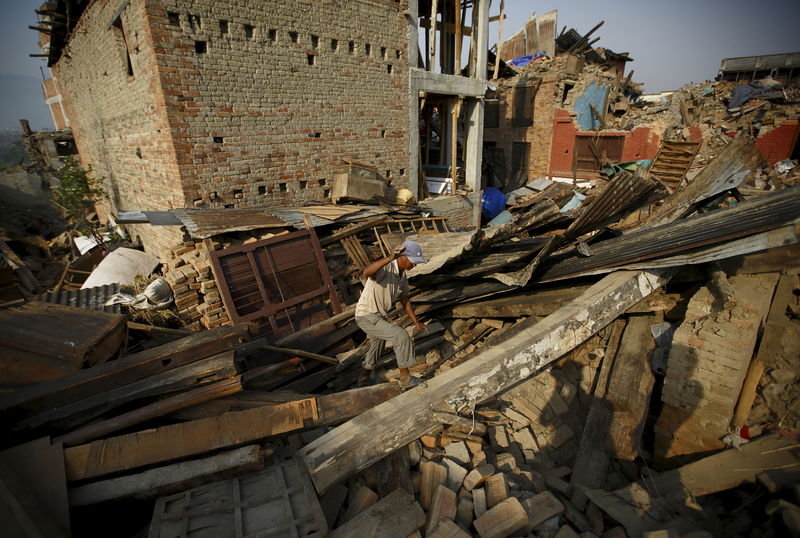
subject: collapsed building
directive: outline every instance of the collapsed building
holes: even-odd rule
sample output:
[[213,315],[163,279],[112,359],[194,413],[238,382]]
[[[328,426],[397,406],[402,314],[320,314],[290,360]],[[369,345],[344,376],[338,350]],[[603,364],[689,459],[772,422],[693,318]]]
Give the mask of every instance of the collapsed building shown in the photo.
[[[82,157],[116,178],[118,195],[105,210],[140,238],[149,254],[121,247],[102,258],[140,267],[166,294],[180,327],[133,321],[135,309],[112,304],[121,279],[55,291],[43,294],[45,257],[19,256],[2,241],[0,248],[29,293],[0,310],[0,418],[7,433],[0,459],[10,529],[52,536],[84,535],[507,536],[647,536],[783,535],[798,532],[798,408],[800,167],[782,161],[795,150],[785,144],[765,153],[765,137],[791,127],[797,116],[791,86],[781,99],[753,97],[732,111],[727,83],[689,85],[655,108],[636,104],[637,86],[623,72],[630,55],[591,49],[590,33],[556,32],[555,13],[528,20],[524,31],[500,47],[493,65],[477,44],[465,71],[460,64],[460,40],[490,20],[488,2],[273,3],[246,11],[240,3],[67,2],[53,64]],[[368,344],[353,320],[362,269],[411,237],[431,261],[409,272],[411,301],[428,330],[414,334],[417,387],[401,392],[391,349],[381,357],[381,384],[354,387]],[[247,78],[270,89],[312,87],[353,79],[343,92],[317,100],[289,92],[290,105],[263,120],[278,131],[248,130],[271,106],[243,106],[248,92],[217,109],[212,84],[237,86]],[[505,222],[470,228],[477,192],[495,177],[509,190]],[[403,118],[363,108],[376,94],[373,79],[398,84],[383,89]],[[291,82],[274,80],[275,71],[249,73],[266,50],[286,63]],[[80,80],[102,69],[100,91],[92,114]],[[253,182],[255,166],[276,166],[278,150],[288,173]],[[690,157],[671,163],[664,143],[693,144]],[[339,122],[326,132],[323,114],[303,114],[300,103],[313,102]],[[410,189],[420,203],[400,204],[386,183]],[[224,171],[238,188],[204,196]],[[394,42],[409,65],[386,68]],[[413,332],[406,315],[397,309],[388,317]],[[423,31],[429,38],[422,54],[411,53]],[[88,62],[90,46],[102,47],[101,62]],[[302,184],[308,173],[325,176],[325,184]],[[148,105],[145,119],[124,98]],[[520,68],[514,58],[547,54]],[[424,199],[426,189],[445,188],[445,195]],[[162,301],[147,289],[138,304]],[[556,143],[570,158],[552,162]],[[327,57],[336,73],[304,71],[324,67]],[[382,31],[361,34],[365,20]],[[464,7],[479,14],[469,28]],[[486,93],[486,130],[479,127]],[[210,56],[225,50],[223,68]]]

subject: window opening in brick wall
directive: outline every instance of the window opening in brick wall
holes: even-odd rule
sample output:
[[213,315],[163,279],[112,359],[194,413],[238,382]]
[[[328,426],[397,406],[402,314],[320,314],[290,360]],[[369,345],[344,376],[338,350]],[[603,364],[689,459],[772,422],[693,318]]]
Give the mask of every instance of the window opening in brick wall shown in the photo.
[[299,185],[300,189],[306,189],[308,185],[308,181],[304,180],[299,181]]
[[318,182],[320,187],[324,187],[327,183],[327,179],[323,178],[322,178],[318,180]]
[[289,33],[290,41],[293,43],[298,43],[298,32],[294,31],[290,31]]
[[189,17],[189,21],[190,27],[194,30],[198,30],[202,28],[202,24],[200,16],[190,14]]
[[287,188],[287,183],[283,182],[281,183],[279,183],[279,192],[285,193],[288,189]]
[[308,136],[310,138],[321,138],[321,132],[316,132],[312,133],[309,133]]
[[570,91],[574,88],[574,84],[566,83],[565,82],[561,100],[562,105],[566,100]]
[[255,28],[253,25],[245,24],[244,23],[243,27],[246,39],[253,39],[255,35]]
[[395,52],[397,60],[402,58],[402,51],[398,49]]
[[195,41],[195,52],[199,54],[203,54],[207,53],[208,48],[207,46],[207,42],[205,41]]
[[331,194],[331,189],[327,188],[323,190],[323,197],[326,198],[330,198]]
[[338,50],[338,40],[335,39],[331,39],[331,50],[335,52]]
[[307,54],[307,61],[308,65],[315,65],[315,55],[313,54]]
[[381,130],[380,132],[381,138],[385,138],[386,136],[386,130]]
[[391,170],[386,170],[385,173],[385,177],[387,178],[391,177]]
[[512,120],[512,127],[528,127],[533,125],[533,115],[535,94],[538,88],[538,84],[534,82],[527,82],[518,85],[514,88],[513,101],[514,106]]
[[364,48],[366,57],[371,55],[371,44],[367,43],[366,45],[365,43],[365,48]]
[[399,170],[399,174],[400,176],[404,176],[405,174],[405,168],[400,168]]
[[388,64],[387,67],[387,71],[389,74],[393,74],[394,71],[393,66],[392,64]]
[[256,188],[258,188],[258,194],[261,195],[265,195],[266,193],[266,186],[264,185],[260,185]]
[[319,44],[319,37],[315,35],[311,35],[311,44],[312,48],[316,50],[318,48]]
[[213,136],[212,139],[214,143],[220,143],[218,144],[224,143],[224,137],[220,136]]
[[227,209],[231,209],[235,207],[234,204],[225,204],[223,207]]
[[124,55],[127,73],[128,76],[133,76],[133,71],[127,40],[122,23],[121,17],[119,17],[113,22],[112,27],[115,37],[118,41],[122,54]]
[[513,184],[519,184],[518,182],[521,178],[525,178],[527,175],[529,163],[530,149],[530,143],[524,142],[512,142],[511,171],[511,176]]
[[484,128],[499,128],[499,100],[495,99],[485,99],[485,105]]
[[176,26],[180,26],[180,18],[179,13],[175,12],[168,11],[167,14],[168,20],[168,24]]
[[220,35],[224,36],[229,33],[229,22],[226,20],[219,20]]
[[241,189],[234,189],[232,192],[235,198],[242,198],[243,194],[243,190]]
[[348,45],[349,49],[349,54],[354,54],[355,50],[355,45],[354,41],[349,41]]
[[380,54],[382,59],[386,59],[387,57],[387,48],[385,47],[381,47],[380,50]]
[[276,40],[277,33],[276,29],[269,29],[267,34],[269,42],[275,42]]
[[141,149],[138,147],[137,147],[135,152],[137,157],[140,159],[144,158],[142,156],[142,154]]

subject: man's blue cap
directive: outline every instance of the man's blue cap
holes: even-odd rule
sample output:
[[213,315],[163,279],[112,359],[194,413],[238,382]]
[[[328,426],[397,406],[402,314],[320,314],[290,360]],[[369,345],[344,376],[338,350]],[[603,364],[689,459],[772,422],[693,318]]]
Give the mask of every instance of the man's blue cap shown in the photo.
[[407,257],[412,263],[417,264],[423,264],[429,261],[422,256],[422,250],[419,244],[413,241],[408,240],[403,243],[403,245],[405,248],[403,255]]

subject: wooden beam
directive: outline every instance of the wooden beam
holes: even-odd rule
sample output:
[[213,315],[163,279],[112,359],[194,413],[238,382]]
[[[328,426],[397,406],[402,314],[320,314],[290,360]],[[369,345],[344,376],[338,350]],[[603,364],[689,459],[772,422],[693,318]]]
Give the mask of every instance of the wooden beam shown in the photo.
[[455,8],[454,10],[455,14],[455,47],[454,70],[454,74],[459,75],[461,70],[461,57],[462,35],[463,30],[461,12],[461,0],[454,0]]
[[430,48],[428,57],[429,61],[427,67],[427,71],[435,71],[436,41],[436,35],[437,25],[436,21],[438,6],[437,7],[438,0],[431,0],[431,13],[430,20],[431,22],[429,30],[429,38]]
[[313,397],[268,407],[260,407],[207,418],[123,435],[65,449],[64,454],[68,481],[81,480],[205,453],[219,449],[233,447],[279,434],[316,426],[332,424],[346,420],[399,393],[399,386],[392,384],[385,384],[316,398]]
[[665,283],[672,274],[672,270],[617,272],[604,278],[571,303],[541,321],[529,320],[521,323],[518,330],[505,340],[481,349],[468,361],[384,403],[326,434],[300,450],[318,492],[323,492],[332,485],[378,461],[401,446],[407,444],[438,425],[431,408],[441,402],[462,401],[469,405],[480,403],[556,360],[611,322],[628,308]]
[[399,488],[334,530],[330,535],[331,538],[347,538],[356,537],[379,536],[386,538],[403,538],[414,535],[416,530],[420,528],[425,524],[426,516],[422,508],[416,501],[413,494]]
[[122,414],[104,421],[92,423],[55,439],[67,446],[80,444],[155,418],[159,417],[184,408],[241,392],[243,389],[241,375],[237,377],[195,389]]
[[263,451],[259,445],[250,445],[204,458],[159,467],[135,474],[96,482],[74,488],[69,491],[69,506],[84,506],[112,500],[131,498],[144,500],[172,494],[210,482],[225,479],[262,468],[264,456],[270,454],[271,450]]
[[246,338],[248,332],[246,324],[232,327],[223,327],[202,332],[104,364],[51,381],[39,383],[16,391],[0,398],[0,412],[16,408],[24,408],[29,411],[55,407],[92,395],[97,394],[200,359],[231,349]]
[[498,33],[497,48],[495,56],[496,56],[494,70],[492,79],[495,80],[497,79],[499,71],[500,55],[500,46],[502,42],[502,38],[503,22],[505,18],[504,5],[504,0],[500,0],[500,20]]
[[70,427],[81,424],[109,410],[136,399],[162,394],[171,391],[198,385],[200,379],[207,383],[229,378],[236,375],[233,351],[223,353],[145,378],[135,382],[121,385],[112,389],[96,393],[71,403],[24,418],[15,424],[15,429],[21,430],[33,428],[48,424],[55,423],[62,427]]
[[605,433],[605,448],[610,457],[632,461],[641,454],[641,439],[648,412],[650,398],[655,380],[649,359],[655,347],[655,342],[650,332],[650,327],[656,322],[656,317],[652,315],[630,316],[614,364],[605,399],[610,405],[613,411],[608,429]]
[[[570,480],[571,485],[580,485],[595,488],[600,487],[603,483],[609,461],[605,448],[605,441],[613,413],[613,409],[610,402],[605,398],[626,323],[625,319],[616,319],[612,325],[606,350],[599,373],[596,378],[592,401],[584,426]],[[572,502],[580,509],[585,509],[585,496],[581,498],[579,488],[573,488]]]

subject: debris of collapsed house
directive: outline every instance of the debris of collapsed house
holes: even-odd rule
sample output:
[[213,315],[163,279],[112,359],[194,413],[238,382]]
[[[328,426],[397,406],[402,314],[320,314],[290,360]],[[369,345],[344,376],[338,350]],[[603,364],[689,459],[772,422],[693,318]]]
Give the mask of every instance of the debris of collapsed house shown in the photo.
[[[611,179],[582,188],[549,181],[533,182],[508,199],[509,222],[471,231],[451,232],[443,220],[402,208],[330,206],[303,208],[307,228],[294,232],[255,221],[253,230],[215,233],[214,223],[194,214],[198,238],[178,248],[164,275],[182,301],[181,284],[204,299],[234,274],[253,280],[248,272],[225,273],[215,253],[233,249],[296,273],[292,258],[268,247],[301,238],[292,249],[311,253],[301,267],[314,267],[318,287],[326,270],[334,286],[305,298],[318,304],[251,320],[195,332],[161,332],[159,346],[125,351],[118,338],[120,323],[96,325],[110,357],[64,359],[64,367],[82,362],[89,367],[5,392],[0,402],[7,431],[7,458],[45,435],[64,450],[36,457],[63,459],[65,496],[77,517],[94,506],[134,501],[156,508],[134,525],[150,526],[155,536],[211,515],[195,498],[217,498],[224,513],[209,524],[227,533],[236,512],[273,522],[261,530],[293,529],[346,536],[396,529],[397,534],[506,536],[549,533],[613,533],[637,536],[657,531],[725,533],[753,521],[763,529],[792,524],[794,501],[785,489],[796,479],[796,435],[800,422],[793,389],[798,370],[797,187],[771,191],[755,188],[764,162],[748,157],[752,142],[744,135],[730,143],[743,147],[671,194],[644,170],[617,172]],[[359,270],[407,237],[418,239],[431,261],[411,271],[412,301],[430,331],[416,337],[417,366],[411,371],[423,384],[400,394],[391,350],[383,357],[382,384],[352,389],[365,346],[352,318]],[[756,487],[765,488],[764,516],[729,517],[727,504]],[[278,271],[261,278],[276,285],[263,299],[285,298],[292,278]],[[313,226],[314,213],[351,220]],[[258,500],[249,491],[267,484],[275,496]],[[11,475],[9,488],[16,496],[23,475]],[[21,324],[23,309],[4,313]],[[285,497],[299,496],[286,513]],[[313,250],[324,253],[322,267]],[[10,351],[11,333],[2,338]]]
[[[106,255],[98,245],[55,272],[45,266],[45,248],[73,249],[71,235],[23,246],[16,238],[1,242],[4,285],[20,292],[0,310],[0,418],[5,430],[0,465],[10,533],[56,536],[108,535],[479,536],[647,536],[794,535],[800,532],[800,405],[800,246],[800,167],[766,151],[764,137],[797,117],[792,99],[725,110],[727,82],[685,87],[663,107],[638,104],[636,83],[622,76],[630,55],[592,48],[594,32],[556,31],[554,12],[528,20],[526,30],[499,47],[498,114],[512,128],[540,128],[514,124],[518,95],[538,99],[522,112],[529,116],[548,91],[553,94],[547,146],[528,167],[506,167],[501,151],[485,153],[484,171],[505,193],[487,188],[478,199],[460,184],[457,162],[434,164],[447,144],[458,153],[458,122],[434,136],[436,106],[421,107],[427,129],[421,172],[442,173],[442,195],[417,202],[408,193],[394,193],[372,164],[347,157],[331,183],[334,204],[127,211],[113,215],[121,226],[169,227],[184,239],[156,256],[121,246]],[[419,243],[428,260],[408,272],[411,302],[427,330],[418,332],[400,308],[388,313],[414,339],[416,387],[401,389],[392,348],[379,357],[376,384],[359,385],[356,377],[370,344],[353,320],[363,269],[409,238]],[[551,161],[560,126],[570,131],[571,163]],[[132,321],[136,305],[173,314],[170,323]],[[646,155],[630,155],[624,147],[642,124],[648,126]],[[122,274],[108,270],[116,258],[140,265]],[[476,204],[483,210],[483,226],[469,226]]]

